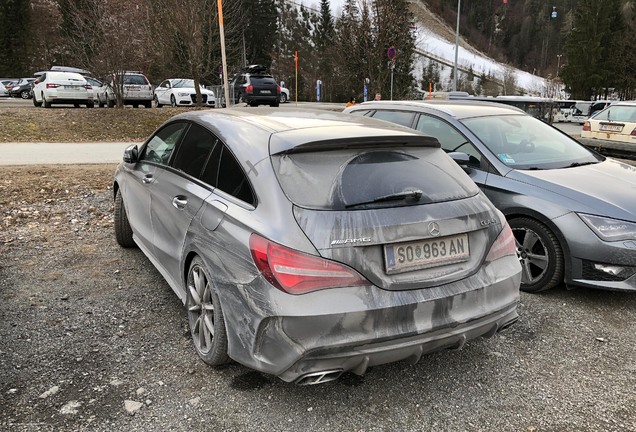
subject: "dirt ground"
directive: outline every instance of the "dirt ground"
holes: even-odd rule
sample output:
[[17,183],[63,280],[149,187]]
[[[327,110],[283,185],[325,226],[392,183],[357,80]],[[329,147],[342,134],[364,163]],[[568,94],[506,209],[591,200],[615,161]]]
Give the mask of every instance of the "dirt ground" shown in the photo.
[[0,168],[0,428],[4,431],[272,431],[422,431],[636,431],[636,362],[633,349],[636,344],[636,299],[632,294],[558,288],[539,295],[522,294],[519,323],[490,339],[471,340],[461,351],[446,351],[429,355],[415,366],[399,363],[372,368],[363,378],[349,374],[332,383],[307,387],[296,386],[234,364],[221,369],[211,368],[199,361],[191,344],[184,307],[139,249],[121,249],[114,240],[111,180],[115,165],[4,167]]

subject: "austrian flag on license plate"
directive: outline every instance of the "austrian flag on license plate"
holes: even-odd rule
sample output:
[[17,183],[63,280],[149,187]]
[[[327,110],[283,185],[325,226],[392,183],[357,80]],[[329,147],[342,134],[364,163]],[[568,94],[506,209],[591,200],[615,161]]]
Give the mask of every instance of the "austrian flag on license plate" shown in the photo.
[[434,267],[452,263],[467,261],[470,257],[468,238],[466,234],[403,243],[384,245],[386,273],[394,273]]

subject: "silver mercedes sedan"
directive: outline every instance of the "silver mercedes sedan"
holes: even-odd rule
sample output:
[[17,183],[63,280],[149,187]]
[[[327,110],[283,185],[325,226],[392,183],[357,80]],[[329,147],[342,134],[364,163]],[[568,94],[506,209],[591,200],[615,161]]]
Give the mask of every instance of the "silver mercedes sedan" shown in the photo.
[[164,277],[186,307],[195,350],[209,365],[221,365],[232,360],[289,382],[315,384],[336,379],[346,370],[361,375],[371,366],[402,360],[416,363],[425,353],[448,348],[459,348],[469,339],[492,336],[516,321],[521,271],[511,230],[504,218],[458,165],[441,149],[438,140],[397,125],[338,112],[268,109],[213,110],[183,113],[164,123],[141,147],[129,146],[114,176],[115,236],[122,247],[138,246]]

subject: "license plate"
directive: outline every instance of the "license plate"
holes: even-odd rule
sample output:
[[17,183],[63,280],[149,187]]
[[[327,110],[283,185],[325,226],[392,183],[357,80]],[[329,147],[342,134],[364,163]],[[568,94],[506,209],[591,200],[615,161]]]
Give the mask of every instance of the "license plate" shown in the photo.
[[70,85],[66,85],[62,87],[65,89],[72,90],[76,90],[84,87],[82,86]]
[[261,92],[259,93],[264,94],[271,94],[271,91],[269,90],[261,90]]
[[467,234],[462,234],[458,235],[403,243],[392,244],[384,246],[386,270],[387,274],[435,267],[453,263],[466,261],[470,258],[470,254]]
[[617,132],[621,132],[623,128],[623,125],[602,124],[601,124],[600,125],[600,131]]

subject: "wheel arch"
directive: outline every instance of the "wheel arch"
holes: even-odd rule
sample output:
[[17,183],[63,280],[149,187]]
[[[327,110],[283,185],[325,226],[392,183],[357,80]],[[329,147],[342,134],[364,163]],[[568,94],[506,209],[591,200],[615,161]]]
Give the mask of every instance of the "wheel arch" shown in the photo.
[[533,209],[522,207],[515,208],[509,208],[503,211],[507,221],[514,219],[524,217],[533,219],[547,227],[556,237],[562,250],[564,259],[564,282],[570,280],[571,270],[571,255],[568,243],[562,232],[554,222],[543,214]]

